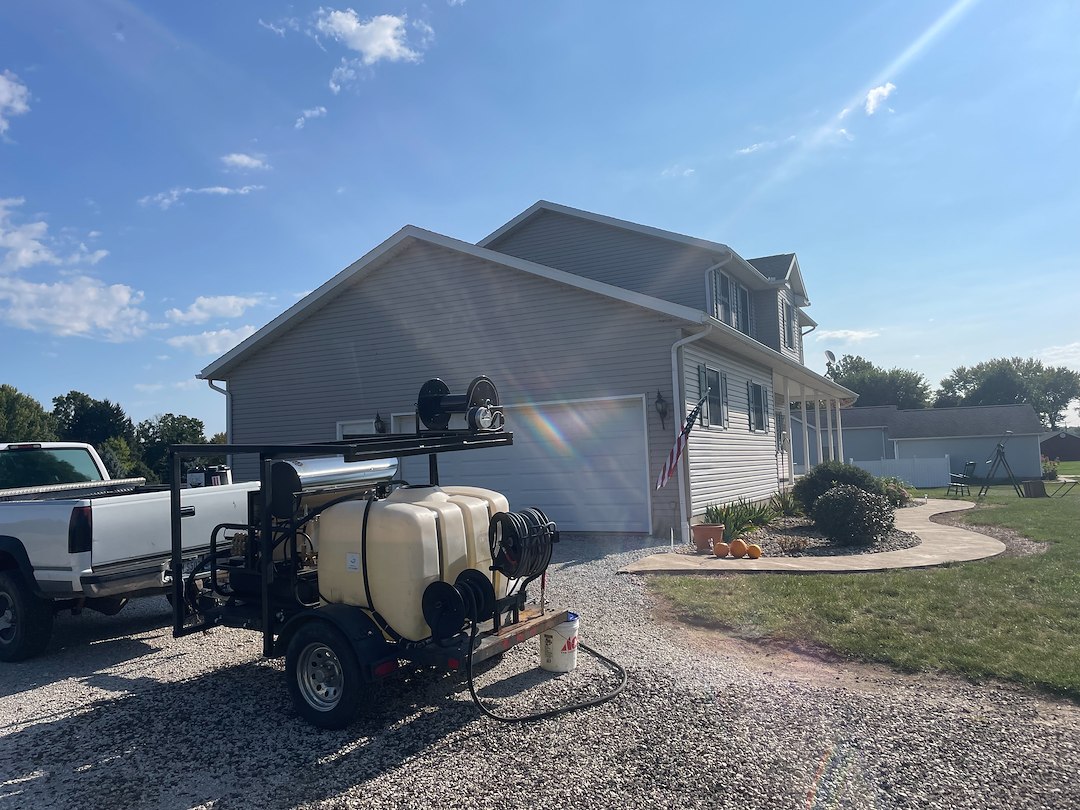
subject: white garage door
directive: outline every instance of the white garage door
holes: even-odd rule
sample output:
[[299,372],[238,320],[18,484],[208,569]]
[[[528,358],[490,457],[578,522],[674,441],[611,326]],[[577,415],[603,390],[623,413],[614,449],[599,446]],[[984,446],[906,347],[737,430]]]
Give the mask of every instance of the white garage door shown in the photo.
[[[523,406],[505,406],[508,430],[514,433],[513,446],[440,454],[438,463],[441,483],[483,486],[506,494],[513,510],[538,506],[565,531],[602,532],[650,532],[651,522],[643,398],[631,397]],[[404,459],[403,476],[413,482],[427,482],[427,456]],[[394,415],[394,432],[415,431],[415,417]]]

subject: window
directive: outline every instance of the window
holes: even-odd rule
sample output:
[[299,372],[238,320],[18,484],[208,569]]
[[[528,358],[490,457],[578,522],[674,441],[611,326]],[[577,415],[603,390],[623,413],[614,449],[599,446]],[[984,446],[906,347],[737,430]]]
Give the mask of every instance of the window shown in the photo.
[[790,303],[785,300],[783,304],[784,326],[784,345],[788,348],[795,349],[794,324],[794,309]]
[[749,290],[721,271],[713,270],[711,276],[710,286],[712,295],[712,316],[748,335],[753,335],[753,317],[752,298]]
[[373,418],[366,420],[342,421],[337,423],[337,437],[340,441],[368,436],[375,434],[374,422]]
[[764,386],[753,382],[747,382],[749,426],[750,431],[759,432],[768,431],[766,400],[766,390]]
[[699,397],[708,389],[708,394],[700,412],[699,419],[701,425],[706,426],[726,427],[728,418],[727,391],[727,379],[726,374],[699,364],[698,368],[699,382]]
[[0,453],[0,488],[11,488],[98,481],[102,480],[102,476],[86,448],[67,448],[45,449],[32,446],[26,449],[9,449]]

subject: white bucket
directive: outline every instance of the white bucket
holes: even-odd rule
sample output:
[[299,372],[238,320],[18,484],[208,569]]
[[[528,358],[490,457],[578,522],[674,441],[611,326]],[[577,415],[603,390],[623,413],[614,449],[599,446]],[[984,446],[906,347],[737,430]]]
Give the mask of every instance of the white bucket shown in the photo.
[[579,616],[569,611],[567,620],[540,634],[540,665],[542,669],[554,672],[570,672],[576,668],[579,625]]

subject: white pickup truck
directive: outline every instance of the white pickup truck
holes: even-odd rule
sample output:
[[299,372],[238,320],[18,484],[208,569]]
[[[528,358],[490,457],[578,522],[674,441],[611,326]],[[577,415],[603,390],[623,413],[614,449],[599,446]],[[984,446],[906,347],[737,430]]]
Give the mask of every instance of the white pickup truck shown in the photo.
[[[144,478],[113,480],[91,445],[73,443],[0,443],[0,661],[18,661],[41,653],[49,642],[55,613],[68,608],[75,612],[87,607],[112,616],[132,597],[165,593],[166,569],[171,552],[169,486],[146,486]],[[209,550],[211,532],[221,523],[243,523],[247,521],[249,492],[258,489],[258,482],[182,489],[181,502],[183,549],[194,557]]]

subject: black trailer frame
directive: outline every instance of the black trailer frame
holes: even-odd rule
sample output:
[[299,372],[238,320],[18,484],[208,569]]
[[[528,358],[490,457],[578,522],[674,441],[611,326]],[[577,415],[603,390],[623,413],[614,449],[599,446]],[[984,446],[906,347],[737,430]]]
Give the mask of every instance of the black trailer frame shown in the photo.
[[171,475],[170,493],[171,499],[171,585],[174,610],[173,635],[179,637],[207,630],[216,625],[205,622],[186,624],[184,620],[184,554],[182,546],[181,459],[201,456],[258,454],[260,464],[260,523],[258,532],[261,568],[260,629],[263,636],[263,653],[267,658],[282,654],[275,646],[276,622],[272,611],[269,589],[273,574],[274,529],[271,502],[270,469],[274,461],[295,458],[342,455],[347,463],[389,458],[428,455],[429,485],[439,485],[438,458],[439,453],[512,445],[513,433],[505,431],[467,432],[448,430],[396,435],[372,434],[341,441],[295,444],[179,444],[170,446],[168,458]]

